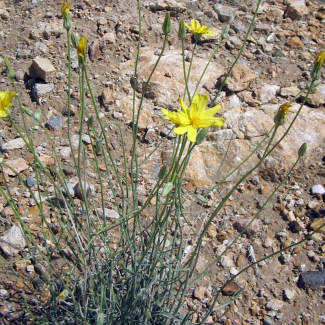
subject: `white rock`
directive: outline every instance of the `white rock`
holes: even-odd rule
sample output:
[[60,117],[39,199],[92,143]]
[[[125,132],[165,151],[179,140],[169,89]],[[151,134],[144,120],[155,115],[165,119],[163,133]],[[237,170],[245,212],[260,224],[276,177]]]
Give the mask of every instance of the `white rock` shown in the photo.
[[276,299],[271,299],[266,305],[266,309],[269,310],[277,311],[281,309],[282,308],[284,304],[283,301]]
[[1,146],[1,151],[6,152],[8,152],[15,149],[21,149],[26,145],[23,139],[22,138],[18,138],[9,141],[5,143]]
[[97,209],[97,211],[96,211],[99,217],[104,217],[104,213],[105,211],[105,218],[109,220],[113,221],[120,218],[120,216],[116,210],[105,208],[105,210],[104,211],[101,209]]
[[4,235],[0,237],[0,246],[5,255],[10,256],[14,256],[19,253],[19,251],[23,249],[26,245],[25,238],[24,238],[22,230],[18,224],[14,224],[9,231],[7,231]]
[[273,85],[263,84],[261,88],[258,91],[258,96],[260,100],[264,103],[266,103],[273,99],[275,99],[277,91],[278,91],[280,87],[276,85]]
[[285,289],[284,291],[284,295],[286,299],[290,300],[293,299],[296,293],[295,290]]
[[325,194],[325,189],[322,185],[318,184],[319,185],[314,185],[311,190],[312,194],[321,194],[321,195]]
[[29,73],[30,77],[34,77],[36,78],[43,79],[46,83],[50,82],[53,77],[55,70],[55,69],[51,61],[46,58],[42,58],[38,57],[33,60],[32,64],[29,69]]
[[221,265],[225,268],[234,268],[235,266],[233,260],[232,261],[229,257],[225,256],[222,256],[220,260]]

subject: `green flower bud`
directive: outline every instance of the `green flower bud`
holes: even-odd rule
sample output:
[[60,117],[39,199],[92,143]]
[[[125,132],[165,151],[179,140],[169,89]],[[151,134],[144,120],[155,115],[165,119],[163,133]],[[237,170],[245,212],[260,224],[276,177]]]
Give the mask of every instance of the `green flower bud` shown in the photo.
[[71,29],[71,23],[69,17],[65,17],[67,18],[64,18],[63,23],[64,28],[68,31]]
[[307,143],[303,143],[299,149],[298,152],[299,157],[303,157],[305,154],[307,150]]
[[186,38],[186,28],[185,24],[183,20],[181,20],[179,24],[179,29],[178,36],[180,40],[185,40]]
[[173,186],[172,182],[168,182],[163,190],[162,195],[163,196],[167,196],[168,193],[171,192],[172,188],[173,190]]
[[158,174],[159,181],[160,180],[162,180],[167,174],[167,166],[165,165],[163,165],[160,170]]
[[227,25],[224,29],[221,35],[222,40],[226,39],[228,37],[228,33],[230,28],[230,25]]
[[166,35],[170,33],[171,31],[171,23],[170,12],[167,12],[165,18],[162,28],[163,33]]
[[310,88],[313,89],[317,87],[321,82],[319,79],[317,80],[316,80],[306,86],[306,87],[309,91]]
[[72,34],[71,37],[72,43],[74,48],[77,48],[79,43],[79,41],[78,37],[74,34]]
[[7,74],[10,79],[13,80],[15,77],[15,73],[10,64],[9,60],[6,58],[5,57],[4,61],[6,69]]
[[87,119],[87,124],[88,128],[91,128],[93,125],[93,116],[90,116],[88,120]]
[[322,51],[322,52],[318,54],[315,60],[313,68],[311,72],[311,77],[314,81],[315,80],[319,79],[321,73],[321,69],[323,65],[325,57],[325,51]]
[[206,137],[208,132],[208,128],[205,128],[201,130],[200,131],[197,136],[195,144],[198,145],[199,145],[204,141]]

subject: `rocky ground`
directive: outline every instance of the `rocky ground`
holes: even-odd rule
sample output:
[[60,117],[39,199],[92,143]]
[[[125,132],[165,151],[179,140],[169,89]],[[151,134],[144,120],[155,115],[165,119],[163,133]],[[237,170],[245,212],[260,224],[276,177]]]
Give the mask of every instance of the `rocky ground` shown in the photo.
[[[264,1],[243,54],[220,95],[221,113],[226,122],[223,128],[213,130],[193,155],[186,177],[186,189],[199,193],[219,180],[253,149],[273,125],[273,117],[279,106],[292,98],[310,79],[310,71],[316,56],[324,47],[324,35],[325,7],[321,0]],[[289,179],[264,210],[261,217],[193,292],[187,303],[189,309],[203,311],[209,302],[212,286],[218,286],[249,263],[248,250],[251,246],[257,259],[297,242],[324,222],[325,210],[325,84],[321,84],[311,95],[299,118],[287,137],[257,173],[241,186],[211,227],[205,242],[204,253],[199,262],[198,272],[204,267],[212,255],[222,252],[228,243],[257,211],[296,159],[298,149],[304,141],[308,144],[308,152]],[[142,1],[143,31],[137,90],[141,90],[161,49],[163,36],[161,29],[166,10],[172,13],[172,29],[166,51],[147,91],[138,134],[141,159],[171,128],[164,120],[161,108],[178,108],[178,101],[184,90],[180,45],[177,36],[179,18],[189,22],[193,18],[213,28],[218,40],[225,26],[230,23],[229,36],[213,59],[199,90],[212,100],[222,77],[238,53],[252,17],[257,1],[154,0]],[[70,183],[74,185],[76,176],[71,169],[71,152],[66,136],[67,49],[59,2],[42,0],[0,0],[0,35],[1,43],[0,64],[7,56],[16,72],[16,79],[23,105],[34,111],[40,107],[43,120],[52,136]],[[236,282],[223,291],[225,298],[244,285],[240,298],[232,304],[228,313],[217,321],[217,313],[208,319],[208,324],[325,324],[324,292],[325,276],[325,228],[309,240],[279,256],[262,263],[237,278]],[[90,43],[88,68],[103,122],[114,120],[121,124],[127,141],[131,141],[132,96],[131,81],[139,32],[137,18],[136,1],[118,0],[77,0],[72,3],[71,15],[72,32],[86,37]],[[8,121],[0,120],[1,159],[19,171],[20,175],[34,186],[30,155]],[[1,196],[0,246],[4,260],[14,260],[24,253],[25,246],[12,211]],[[8,267],[3,266],[0,275],[0,313],[3,324],[13,324],[19,303],[10,300],[25,290],[22,282],[8,275]],[[25,189],[8,168],[4,173],[8,174],[15,198],[31,232],[35,234],[40,226],[38,212],[25,195]],[[168,162],[170,142],[147,161],[142,171],[141,195],[145,198],[162,164]],[[198,45],[189,86],[193,91],[207,60],[216,47],[217,40],[205,39]],[[74,145],[78,146],[78,106],[77,53],[72,51],[72,114],[72,138]],[[37,154],[48,165],[54,165],[53,153],[42,130],[36,127],[34,131]],[[260,159],[258,154],[220,189],[210,193],[208,205],[219,199],[240,175]],[[121,143],[114,133],[108,136],[116,162],[121,161]],[[17,272],[35,274],[34,266],[27,262],[14,264]],[[2,91],[13,88],[3,70],[0,82]],[[193,45],[189,33],[186,42],[186,53],[188,62]],[[13,120],[21,124],[18,109],[15,105],[12,109]],[[299,109],[303,93],[291,107],[295,112]],[[219,168],[227,148],[229,152],[221,168]],[[83,141],[86,146],[89,140],[85,134]]]

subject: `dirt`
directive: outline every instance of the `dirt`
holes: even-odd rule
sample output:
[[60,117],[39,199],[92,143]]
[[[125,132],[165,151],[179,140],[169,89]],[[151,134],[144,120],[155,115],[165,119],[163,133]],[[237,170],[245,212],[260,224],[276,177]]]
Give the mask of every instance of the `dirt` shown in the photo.
[[[67,45],[64,31],[58,33],[38,35],[40,28],[36,23],[57,24],[61,27],[60,2],[35,0],[17,0],[13,1],[0,1],[0,34],[2,48],[0,59],[9,58],[14,70],[24,77],[18,79],[17,84],[23,105],[34,111],[40,107],[44,122],[52,115],[64,116],[67,104]],[[209,324],[316,324],[325,323],[324,303],[324,288],[302,288],[297,285],[299,274],[304,271],[325,269],[324,235],[289,250],[290,260],[285,262],[281,256],[275,256],[258,265],[258,274],[252,268],[238,277],[230,293],[242,288],[239,298],[230,304],[229,311],[222,317],[224,311],[214,313]],[[103,125],[113,120],[119,123],[126,141],[126,151],[130,152],[132,137],[132,129],[128,118],[115,116],[114,109],[104,109],[101,96],[104,86],[112,85],[122,102],[131,92],[131,74],[120,70],[120,63],[134,60],[138,38],[138,27],[136,1],[119,0],[115,1],[86,0],[73,2],[71,16],[72,32],[87,38],[90,45],[93,40],[99,39],[100,51],[94,60],[88,60],[88,67],[96,101],[103,115]],[[311,194],[310,189],[317,184],[325,185],[325,148],[323,144],[311,153],[307,164],[302,160],[297,168],[271,200],[259,218],[260,228],[256,234],[243,236],[226,255],[232,261],[234,269],[239,270],[249,264],[247,249],[249,245],[253,245],[256,261],[303,238],[310,232],[312,222],[318,218],[324,218],[325,196]],[[266,200],[277,184],[264,179],[262,173],[256,173],[259,178],[258,184],[254,184],[251,177],[232,195],[223,211],[216,218],[205,241],[201,261],[209,261],[223,245],[227,245],[238,233],[234,224],[240,219],[253,217],[258,211],[261,200]],[[303,74],[309,67],[306,61],[298,59],[303,49],[296,50],[297,59],[289,63],[280,56],[272,63],[254,41],[250,40],[242,58],[266,82],[272,79],[272,71],[276,73],[276,85],[286,85],[299,84],[308,77]],[[167,50],[178,48],[177,30],[179,18],[189,22],[191,18],[199,18],[203,24],[216,26],[213,5],[220,3],[252,15],[252,10],[256,1],[184,1],[185,11],[172,10],[172,30]],[[15,258],[3,256],[0,278],[0,288],[7,290],[10,296],[0,297],[0,319],[3,324],[22,324],[22,319],[15,320],[15,313],[19,308],[24,309],[24,302],[19,294],[24,291],[17,285],[17,279],[10,267],[15,262]],[[213,287],[220,288],[230,277],[229,268],[218,264],[213,266],[208,274],[193,289],[187,297],[187,309],[204,311]],[[26,72],[36,54],[49,59],[55,67],[54,91],[37,102],[32,94],[32,84]],[[162,47],[162,35],[161,28],[166,10],[151,10],[144,0],[142,7],[142,47],[149,47],[154,52]],[[195,205],[197,215],[189,221],[194,225],[203,218],[214,200],[220,200],[234,183],[226,183],[221,186],[220,192],[214,190],[208,204]],[[72,74],[72,103],[77,114],[71,118],[71,134],[78,134],[78,76],[75,68]],[[114,159],[119,163],[123,159],[121,141],[117,128],[110,127],[108,136]],[[0,224],[0,234],[4,234],[17,219],[11,214],[4,212],[7,207],[5,200],[1,198],[2,209]],[[2,143],[17,137],[16,132],[8,121],[4,119],[0,121],[0,132]],[[41,155],[51,154],[46,136],[41,129],[34,130],[35,147],[44,146]],[[148,151],[161,136],[156,132],[152,141],[145,141],[147,129],[140,129],[138,135],[141,152]],[[22,208],[28,204],[23,195],[21,183],[17,177],[10,177],[9,186],[17,189],[17,201]],[[238,53],[238,49],[228,49],[223,44],[218,59],[222,65],[231,62]],[[67,142],[67,129],[64,125],[62,130],[49,131],[57,147]],[[14,159],[21,157],[28,161],[30,154],[26,148],[1,154],[4,159]],[[278,22],[278,26],[292,26],[291,30],[301,37],[303,24],[288,20]],[[206,58],[216,44],[210,40],[202,43],[198,54]],[[143,171],[141,178],[144,199],[147,195],[151,179],[148,171]],[[274,312],[267,310],[266,304],[272,299],[283,301],[283,307]],[[12,89],[10,81],[3,71],[1,78],[1,90]],[[257,21],[267,24],[275,24],[275,20],[265,14],[260,14]],[[12,109],[12,118],[22,128],[22,121],[16,105]],[[103,35],[111,32],[115,34],[115,42],[103,42]],[[292,195],[295,203],[291,210],[285,207],[287,195]],[[288,220],[288,213],[292,210],[302,229],[297,229],[295,222]],[[317,46],[321,51],[323,45],[324,25],[320,30]],[[307,1],[314,11],[322,7],[322,1]],[[294,298],[288,300],[283,293],[285,289],[295,290]],[[269,6],[285,8],[283,1],[270,1]],[[167,122],[156,118],[156,128],[167,127]],[[17,271],[23,280],[26,276],[26,265]],[[42,51],[35,49],[35,42],[48,46]],[[38,214],[35,209],[28,208],[23,215]],[[189,188],[200,194],[205,194],[204,188]],[[203,288],[203,297],[194,293],[196,288]],[[285,40],[280,37],[279,47],[285,49]],[[187,50],[194,48],[189,35]],[[29,129],[34,125],[31,117],[27,119]],[[62,165],[71,169],[71,161],[65,161]],[[25,178],[29,175],[29,169],[20,174]],[[308,207],[309,202],[318,202],[314,208]],[[270,247],[265,247],[266,238],[271,240]],[[8,312],[9,301],[15,310]],[[34,234],[40,225],[34,224]],[[279,235],[285,230],[286,238]],[[228,299],[228,295],[224,293],[223,300]],[[91,103],[88,92],[87,104]],[[98,24],[100,18],[107,20]],[[303,204],[295,204],[301,199]],[[323,106],[316,108],[324,110]],[[166,146],[171,144],[169,139]]]

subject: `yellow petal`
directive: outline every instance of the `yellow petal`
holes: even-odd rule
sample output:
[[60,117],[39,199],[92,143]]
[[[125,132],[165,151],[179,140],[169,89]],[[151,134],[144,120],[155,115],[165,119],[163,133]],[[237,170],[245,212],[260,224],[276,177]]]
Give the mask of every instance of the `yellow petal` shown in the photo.
[[177,113],[180,124],[181,125],[190,125],[191,122],[189,118],[188,114],[182,111],[178,111]]
[[195,143],[196,141],[197,133],[197,129],[193,127],[190,126],[188,129],[187,136],[190,141],[190,142]]
[[189,125],[185,126],[182,125],[178,126],[178,127],[174,129],[174,133],[180,135],[185,134],[188,130],[190,127]]
[[202,117],[204,118],[208,118],[213,117],[219,110],[220,112],[221,106],[222,105],[218,105],[210,109],[206,110],[203,112],[202,113]]

